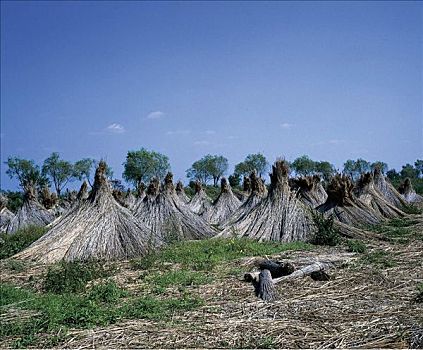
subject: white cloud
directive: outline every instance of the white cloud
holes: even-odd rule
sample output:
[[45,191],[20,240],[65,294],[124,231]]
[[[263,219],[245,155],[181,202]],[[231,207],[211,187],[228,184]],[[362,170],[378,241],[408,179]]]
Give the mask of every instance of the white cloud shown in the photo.
[[195,140],[194,145],[200,146],[203,146],[210,145],[210,142],[205,140],[198,140],[200,141],[196,141]]
[[161,111],[152,111],[154,112],[150,112],[146,117],[146,119],[154,120],[158,119],[162,119],[160,118],[164,117],[165,113]]
[[106,131],[110,132],[111,133],[117,134],[121,134],[125,132],[125,128],[121,125],[117,123],[113,123],[106,127]]
[[186,135],[190,133],[190,130],[178,129],[176,130],[170,130],[166,132],[166,135]]
[[284,122],[286,123],[281,123],[280,126],[281,128],[285,129],[289,129],[294,125],[289,123]]
[[207,135],[212,135],[216,134],[216,131],[212,130],[206,130],[204,133]]

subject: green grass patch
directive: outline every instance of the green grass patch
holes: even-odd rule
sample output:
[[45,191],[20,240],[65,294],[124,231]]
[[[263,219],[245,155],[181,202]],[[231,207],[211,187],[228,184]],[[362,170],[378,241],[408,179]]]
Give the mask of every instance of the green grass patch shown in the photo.
[[32,243],[42,236],[48,229],[44,227],[30,226],[19,230],[12,234],[0,233],[0,259],[4,259],[12,256],[28,247]]
[[213,282],[213,277],[203,272],[187,270],[183,269],[181,270],[167,271],[162,273],[158,272],[147,276],[145,280],[151,285],[160,288],[166,288],[172,286],[190,286],[207,284]]
[[27,265],[22,261],[13,259],[9,259],[4,262],[3,266],[9,270],[12,271],[18,272],[22,272],[26,269]]
[[7,314],[8,310],[19,311],[19,317],[2,325],[0,332],[0,341],[11,336],[14,340],[12,347],[20,348],[41,345],[45,347],[55,346],[65,339],[68,329],[73,328],[83,329],[98,326],[104,326],[115,323],[120,320],[141,318],[155,320],[167,320],[176,313],[192,310],[202,305],[203,301],[186,293],[181,298],[161,299],[150,296],[131,298],[124,298],[130,294],[121,289],[114,282],[108,281],[102,284],[94,286],[84,294],[77,294],[69,293],[65,294],[39,293],[7,284],[0,284],[0,312]]
[[361,262],[365,264],[370,264],[380,268],[388,268],[395,267],[397,264],[395,260],[393,258],[391,253],[381,250],[374,250],[376,251],[369,252],[363,255],[362,259],[361,257]]
[[196,271],[212,270],[216,265],[224,262],[250,256],[258,256],[269,255],[291,250],[309,250],[313,249],[313,245],[302,242],[283,243],[273,242],[259,242],[245,238],[220,238],[218,239],[213,239],[194,241],[178,242],[170,245],[157,252],[149,254],[147,256],[131,261],[131,264],[134,269],[149,269],[153,267],[159,267],[166,263],[179,264],[184,268]]
[[370,226],[365,229],[381,234],[386,237],[386,239],[392,242],[397,243],[405,244],[409,243],[411,239],[423,240],[423,233],[415,230],[413,227],[417,222],[417,221],[411,218],[406,217],[402,218],[395,218],[377,225]]
[[363,242],[364,241],[351,239],[346,241],[347,249],[347,251],[357,253],[364,253],[367,251],[367,247],[365,243]]
[[417,290],[417,294],[414,299],[415,301],[419,303],[423,303],[423,282],[422,282],[418,284],[416,288]]
[[101,261],[81,262],[68,262],[62,261],[49,267],[43,282],[43,291],[59,294],[64,293],[76,293],[84,290],[88,282],[95,279],[107,277],[115,272],[115,265],[105,264]]

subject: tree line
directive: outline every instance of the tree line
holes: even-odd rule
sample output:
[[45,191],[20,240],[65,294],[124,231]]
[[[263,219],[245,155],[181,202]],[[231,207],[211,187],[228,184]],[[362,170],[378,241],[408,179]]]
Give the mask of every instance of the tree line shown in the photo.
[[[91,187],[93,180],[93,174],[98,161],[91,158],[85,158],[72,163],[61,158],[58,152],[54,152],[39,166],[34,161],[10,156],[5,163],[8,168],[5,173],[11,178],[17,179],[20,187],[25,190],[29,185],[41,189],[46,186],[52,186],[59,197],[70,182],[77,180],[86,180]],[[206,185],[218,186],[220,179],[227,174],[231,186],[235,187],[240,186],[243,178],[255,170],[259,177],[265,178],[269,167],[269,162],[262,153],[248,154],[243,162],[236,163],[233,174],[228,174],[229,164],[228,159],[221,155],[214,155],[208,154],[193,163],[190,168],[186,170],[186,176],[191,181],[199,181]],[[163,179],[166,173],[171,169],[168,156],[142,148],[135,151],[128,151],[124,164],[123,179],[137,190],[142,186],[147,183],[154,177]],[[423,177],[423,160],[416,160],[414,165],[406,163],[400,171],[390,169],[385,162],[377,161],[372,163],[360,158],[356,160],[349,159],[344,163],[342,172],[355,180],[359,178],[361,174],[371,171],[378,167],[393,181],[398,181],[405,178],[418,179]],[[329,181],[331,177],[339,171],[334,165],[327,161],[314,161],[308,155],[303,155],[289,163],[294,176],[304,176],[319,175],[324,181]],[[119,189],[125,188],[118,179],[113,179],[113,170],[109,167],[106,173],[114,186]]]

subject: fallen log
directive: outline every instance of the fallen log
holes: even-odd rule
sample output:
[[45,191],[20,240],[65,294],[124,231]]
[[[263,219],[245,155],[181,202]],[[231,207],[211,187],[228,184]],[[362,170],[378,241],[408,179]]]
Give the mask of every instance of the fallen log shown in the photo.
[[271,274],[269,270],[265,269],[260,272],[258,282],[254,283],[255,290],[256,296],[262,299],[262,300],[270,302],[275,300],[277,297],[277,293]]
[[270,260],[266,259],[268,260],[263,260],[259,262],[258,266],[260,270],[264,270],[266,269],[270,271],[272,278],[277,278],[288,275],[294,272],[295,271],[295,267],[293,264],[289,263],[277,262]]

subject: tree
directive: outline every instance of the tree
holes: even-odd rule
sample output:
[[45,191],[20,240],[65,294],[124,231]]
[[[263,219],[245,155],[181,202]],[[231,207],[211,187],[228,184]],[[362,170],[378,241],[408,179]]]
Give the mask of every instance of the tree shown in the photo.
[[417,178],[419,175],[419,170],[413,167],[413,165],[407,163],[405,166],[402,166],[402,171],[401,169],[400,174],[403,179],[409,177],[407,178],[413,179]]
[[376,169],[377,168],[379,168],[384,175],[388,170],[388,164],[384,162],[380,161],[377,161],[373,163],[372,162],[371,167],[370,165],[372,171]]
[[314,174],[316,170],[316,162],[310,159],[307,155],[303,155],[303,156],[297,158],[293,161],[291,165],[292,169],[296,172],[297,175],[306,176],[308,176]]
[[423,160],[419,159],[418,158],[414,164],[415,165],[415,169],[419,172],[419,176],[423,176]]
[[95,163],[95,160],[90,158],[85,158],[75,162],[74,167],[74,176],[79,180],[81,181],[85,179],[92,188],[92,182],[90,177],[92,169]]
[[247,156],[243,162],[238,163],[235,167],[234,175],[243,176],[249,176],[251,172],[255,170],[260,177],[264,175],[268,168],[268,163],[264,155],[260,153],[252,154],[247,155]]
[[213,180],[213,185],[216,187],[220,179],[227,171],[228,167],[228,160],[222,156],[213,155],[208,154],[199,160],[193,163],[191,167],[186,172],[189,179],[193,180],[197,180],[206,185],[210,180]]
[[16,157],[9,157],[5,163],[8,167],[6,173],[11,179],[15,178],[19,181],[19,185],[22,189],[26,190],[29,185],[31,187],[36,186],[40,188],[50,184],[48,180],[41,172],[39,166],[35,164],[33,160],[29,160],[23,159]]
[[399,180],[400,178],[400,174],[394,169],[392,169],[388,171],[387,170],[386,174],[388,178],[392,181]]
[[344,171],[343,169],[344,174],[349,175],[354,180],[358,179],[363,173],[368,172],[371,170],[371,164],[367,161],[363,159],[360,158],[356,160],[347,160],[344,164]]
[[229,183],[231,187],[236,188],[234,187],[239,187],[241,183],[241,179],[239,174],[235,173],[231,175],[228,178]]
[[326,161],[318,161],[320,162],[315,162],[315,173],[319,174],[325,181],[329,181],[334,175],[336,173],[336,169],[335,168],[330,162]]
[[150,181],[151,178],[156,177],[159,179],[163,179],[166,174],[170,169],[170,166],[168,157],[160,153],[153,151],[149,151],[142,147],[139,151],[128,151],[125,163],[123,163],[124,167],[123,178],[128,182],[133,184],[137,191],[142,183]]
[[73,167],[71,163],[67,161],[60,159],[59,153],[53,152],[44,162],[42,169],[42,175],[49,177],[52,181],[54,186],[58,197],[60,195],[61,191],[66,184],[71,180],[74,174]]

